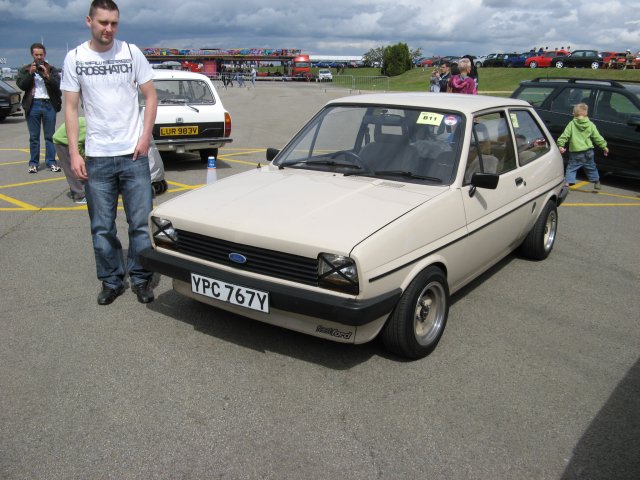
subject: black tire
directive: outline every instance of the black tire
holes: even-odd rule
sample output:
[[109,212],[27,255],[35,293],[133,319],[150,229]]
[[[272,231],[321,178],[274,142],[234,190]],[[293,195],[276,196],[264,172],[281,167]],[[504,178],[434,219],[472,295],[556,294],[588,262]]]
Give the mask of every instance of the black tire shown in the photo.
[[201,161],[206,163],[207,161],[208,163],[208,158],[209,156],[213,156],[217,158],[218,154],[218,150],[219,149],[216,148],[212,149],[204,149],[199,151]]
[[547,258],[551,252],[553,248],[557,234],[558,217],[557,208],[553,201],[548,201],[537,220],[520,247],[520,253],[525,257],[534,260],[543,260]]
[[436,346],[442,335],[447,321],[449,306],[449,292],[446,277],[440,268],[431,266],[420,273],[410,284],[403,294],[387,322],[382,333],[382,339],[387,349],[400,356],[412,359],[419,359],[429,354]]
[[164,180],[160,180],[162,181],[152,182],[152,185],[154,192],[156,195],[164,193],[168,188],[167,182]]

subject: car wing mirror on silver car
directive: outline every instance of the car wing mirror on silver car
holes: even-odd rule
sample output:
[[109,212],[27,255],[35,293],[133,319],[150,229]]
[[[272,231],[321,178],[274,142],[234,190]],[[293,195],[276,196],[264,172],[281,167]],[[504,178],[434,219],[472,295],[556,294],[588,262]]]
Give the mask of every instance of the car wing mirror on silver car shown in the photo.
[[469,196],[473,197],[475,193],[477,188],[496,189],[500,178],[498,174],[482,173],[477,172],[472,175],[471,181],[471,187],[469,191]]

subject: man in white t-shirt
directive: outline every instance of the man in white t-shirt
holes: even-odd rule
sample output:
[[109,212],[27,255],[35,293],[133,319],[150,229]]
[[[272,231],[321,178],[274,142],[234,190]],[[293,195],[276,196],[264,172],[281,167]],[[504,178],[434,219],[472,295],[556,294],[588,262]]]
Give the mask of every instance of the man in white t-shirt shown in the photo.
[[[69,51],[65,59],[61,89],[65,94],[65,120],[69,145],[71,171],[78,179],[86,180],[86,195],[98,278],[103,283],[97,300],[100,305],[110,305],[125,289],[125,274],[129,275],[132,289],[141,303],[150,303],[154,298],[151,283],[152,273],[142,268],[139,255],[141,251],[151,246],[147,223],[152,206],[152,192],[148,155],[157,108],[157,96],[152,79],[153,71],[141,51],[134,45],[115,39],[119,21],[119,9],[113,0],[93,0],[86,21],[91,33],[90,40]],[[116,219],[119,192],[121,196],[128,223],[129,241],[127,263],[125,268],[122,246],[117,236]],[[78,151],[79,116],[80,99],[82,103],[87,126],[84,159]],[[138,103],[138,88],[145,97],[145,111],[143,120]]]

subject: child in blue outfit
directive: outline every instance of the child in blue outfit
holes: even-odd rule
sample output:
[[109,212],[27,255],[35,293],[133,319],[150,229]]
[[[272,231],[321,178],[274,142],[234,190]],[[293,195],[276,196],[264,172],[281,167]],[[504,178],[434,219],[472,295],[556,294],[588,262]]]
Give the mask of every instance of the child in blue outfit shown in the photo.
[[576,173],[582,168],[585,172],[589,181],[594,183],[594,187],[597,191],[601,189],[599,177],[594,158],[594,143],[599,147],[603,149],[605,156],[608,155],[607,143],[598,131],[596,126],[588,119],[588,105],[580,103],[574,106],[573,113],[574,119],[569,123],[557,141],[561,153],[564,154],[566,150],[565,145],[569,141],[569,160],[566,168],[565,181],[566,186],[574,185],[576,182]]

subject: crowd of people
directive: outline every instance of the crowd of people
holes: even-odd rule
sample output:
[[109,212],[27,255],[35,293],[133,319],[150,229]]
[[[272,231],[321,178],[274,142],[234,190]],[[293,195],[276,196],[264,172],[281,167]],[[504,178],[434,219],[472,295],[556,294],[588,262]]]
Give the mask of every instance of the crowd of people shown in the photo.
[[229,86],[234,87],[234,81],[241,87],[245,87],[245,77],[249,77],[253,88],[255,88],[256,83],[257,71],[255,67],[246,68],[246,67],[229,68],[224,65],[222,65],[220,72],[221,79],[225,88]]
[[452,64],[447,61],[443,62],[431,72],[430,85],[429,91],[433,92],[443,92],[469,94],[477,94],[479,79],[478,71],[474,64],[472,57],[468,55],[461,58],[457,64]]

